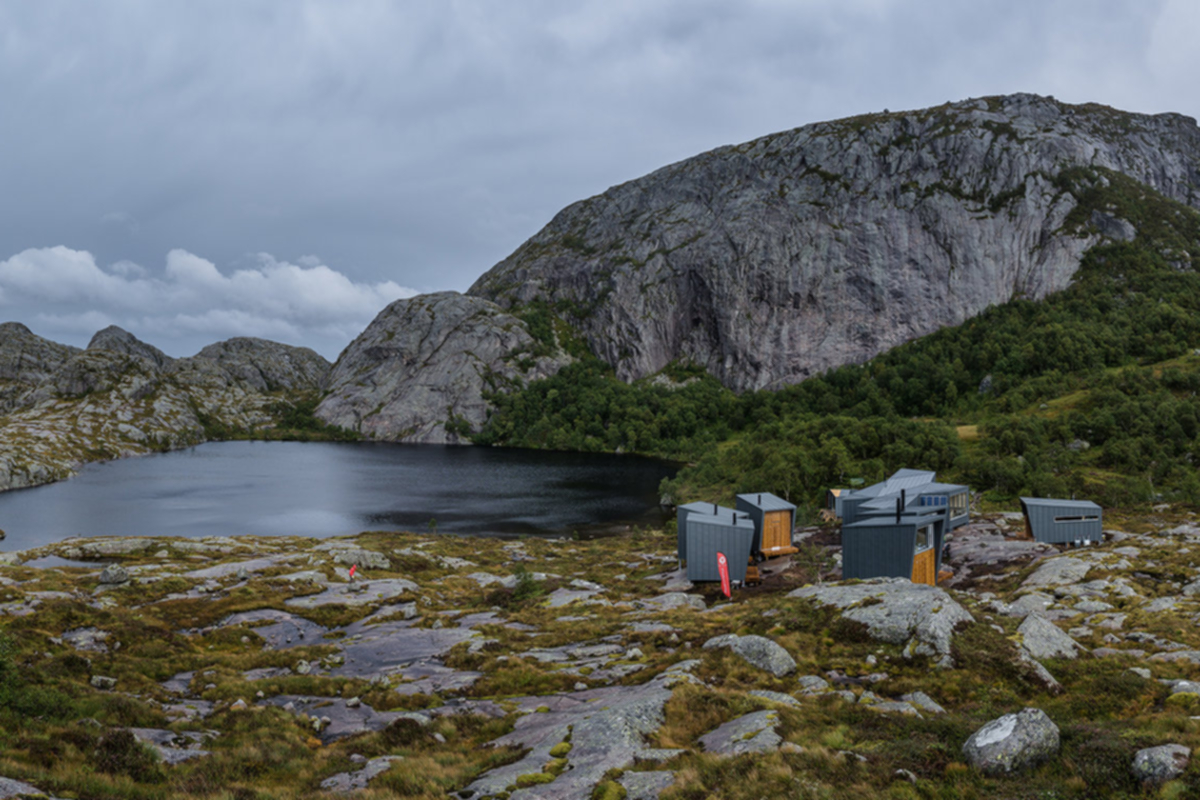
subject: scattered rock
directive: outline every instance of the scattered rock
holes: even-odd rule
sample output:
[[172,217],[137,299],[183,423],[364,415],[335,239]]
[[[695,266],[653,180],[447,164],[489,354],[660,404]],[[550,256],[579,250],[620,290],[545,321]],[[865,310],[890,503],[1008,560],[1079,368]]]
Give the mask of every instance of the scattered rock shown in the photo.
[[939,704],[922,691],[915,692],[902,695],[901,700],[911,704],[917,708],[923,711],[934,714],[945,714],[946,710]]
[[963,747],[964,755],[973,766],[987,773],[1006,773],[1022,770],[1047,760],[1058,752],[1060,741],[1058,728],[1042,710],[1034,708],[1027,708],[1019,712],[1003,716],[988,723],[971,735]]
[[727,647],[753,666],[771,673],[777,677],[782,677],[795,672],[796,662],[784,648],[768,638],[756,635],[740,636],[733,633],[710,638],[703,646],[705,650]]
[[337,563],[346,566],[356,566],[360,569],[377,569],[388,570],[392,567],[390,560],[380,552],[357,548],[356,549],[339,551],[333,554],[333,560]]
[[112,564],[105,567],[101,572],[99,576],[99,583],[107,585],[112,585],[125,583],[130,580],[130,572],[124,567],[117,564]]
[[750,713],[722,725],[699,739],[706,751],[722,755],[737,755],[754,752],[765,752],[777,749],[782,742],[782,738],[774,731],[779,718],[776,712],[767,710]]
[[112,677],[97,675],[92,675],[89,681],[90,685],[97,689],[105,691],[113,689],[117,683],[117,679]]
[[[792,591],[787,597],[811,598],[819,602],[841,608],[843,617],[865,624],[874,638],[891,643],[904,645],[904,656],[927,655],[938,657],[941,666],[951,666],[950,645],[954,627],[959,623],[973,621],[973,617],[941,588],[914,583],[901,578],[880,578],[847,585],[811,586]],[[876,601],[865,605],[866,600]]]
[[1076,659],[1081,649],[1076,642],[1050,621],[1036,614],[1030,614],[1017,629],[1017,633],[1021,638],[1021,645],[1034,659],[1057,658]]
[[1022,588],[1035,588],[1059,586],[1078,583],[1083,580],[1090,568],[1090,564],[1077,558],[1066,556],[1061,556],[1043,561],[1037,570],[1022,583]]
[[403,760],[401,756],[384,756],[367,761],[362,769],[352,772],[338,773],[322,781],[320,785],[323,790],[339,793],[348,793],[366,788],[369,782],[380,774],[390,769],[393,761]]
[[667,771],[648,771],[644,772],[627,772],[619,778],[618,783],[626,790],[626,800],[657,800],[661,792],[674,783],[675,778],[674,773]]
[[1132,766],[1133,773],[1138,780],[1147,784],[1156,784],[1175,779],[1184,773],[1190,759],[1190,748],[1179,744],[1167,744],[1160,746],[1142,749],[1135,756]]
[[638,601],[643,607],[664,611],[679,608],[691,608],[702,611],[707,609],[705,601],[701,597],[680,592],[670,592],[650,599]]

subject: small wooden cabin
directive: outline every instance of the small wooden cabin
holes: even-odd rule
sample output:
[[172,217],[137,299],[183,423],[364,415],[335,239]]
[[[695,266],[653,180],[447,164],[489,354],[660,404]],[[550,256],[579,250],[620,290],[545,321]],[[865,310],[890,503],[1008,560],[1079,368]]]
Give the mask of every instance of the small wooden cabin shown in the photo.
[[946,506],[926,506],[914,508],[912,513],[900,513],[892,517],[875,517],[844,525],[842,529],[843,577],[863,579],[878,577],[903,577],[918,583],[936,585],[949,514]]
[[769,558],[795,553],[799,550],[792,545],[792,534],[794,527],[796,506],[770,493],[754,493],[737,495],[737,510],[746,513],[755,524],[755,533],[751,554]]
[[1020,500],[1025,517],[1026,533],[1038,542],[1083,544],[1088,542],[1097,543],[1103,540],[1101,507],[1095,502],[1044,498],[1022,498]]
[[718,507],[719,514],[702,514],[693,512],[686,518],[686,573],[688,580],[695,582],[720,580],[717,559],[718,552],[726,556],[731,581],[744,584],[755,531],[754,524],[746,515],[724,507]]

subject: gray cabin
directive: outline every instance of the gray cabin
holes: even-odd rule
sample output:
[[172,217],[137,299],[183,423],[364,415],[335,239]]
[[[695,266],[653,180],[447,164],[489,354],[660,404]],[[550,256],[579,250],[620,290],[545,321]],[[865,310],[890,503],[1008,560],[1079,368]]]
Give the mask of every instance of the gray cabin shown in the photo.
[[[721,508],[716,503],[694,502],[677,507],[677,555],[681,568],[687,559],[687,521],[691,515],[715,516]],[[724,509],[727,513],[730,509]]]
[[884,481],[861,489],[845,489],[830,491],[828,496],[831,507],[846,526],[870,518],[894,517],[898,500],[905,513],[924,513],[923,508],[947,508],[947,531],[955,529],[969,522],[969,505],[970,491],[967,486],[941,483],[936,480],[936,474],[932,471],[901,469]]
[[748,515],[755,525],[755,532],[752,550],[753,555],[769,558],[795,553],[799,550],[792,545],[792,532],[794,528],[796,506],[770,493],[753,493],[737,495],[737,510]]
[[747,515],[719,506],[717,514],[690,513],[686,520],[686,573],[688,580],[695,582],[720,580],[717,558],[718,552],[726,556],[731,582],[744,583],[755,531],[754,523]]
[[907,511],[896,505],[891,517],[870,517],[842,526],[843,577],[863,579],[878,577],[902,577],[917,583],[936,585],[937,575],[941,568],[941,554],[948,526],[948,506],[918,506]]
[[1020,500],[1026,523],[1026,533],[1039,542],[1082,544],[1088,542],[1099,542],[1103,540],[1102,525],[1102,508],[1097,504],[1090,501],[1022,497]]

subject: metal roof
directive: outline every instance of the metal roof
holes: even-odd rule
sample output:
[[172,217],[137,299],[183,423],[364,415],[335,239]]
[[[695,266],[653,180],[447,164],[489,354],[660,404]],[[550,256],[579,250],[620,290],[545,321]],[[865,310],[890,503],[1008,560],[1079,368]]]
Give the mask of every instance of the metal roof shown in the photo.
[[1093,501],[1046,498],[1031,498],[1021,497],[1020,501],[1026,505],[1038,507],[1050,507],[1068,509],[1093,510],[1101,510],[1101,507]]
[[771,493],[749,493],[737,495],[737,499],[764,511],[776,511],[783,510],[794,511],[797,506]]

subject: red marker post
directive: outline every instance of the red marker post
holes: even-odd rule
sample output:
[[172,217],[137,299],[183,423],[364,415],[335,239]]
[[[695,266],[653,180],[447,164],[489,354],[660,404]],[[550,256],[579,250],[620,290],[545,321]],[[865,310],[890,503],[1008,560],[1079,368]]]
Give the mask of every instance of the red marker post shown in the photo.
[[722,553],[718,552],[717,557],[718,569],[721,580],[722,590],[727,599],[731,597],[731,584],[729,571],[726,556]]
[[357,570],[357,565],[355,564],[350,567],[349,574],[349,578],[353,579]]

